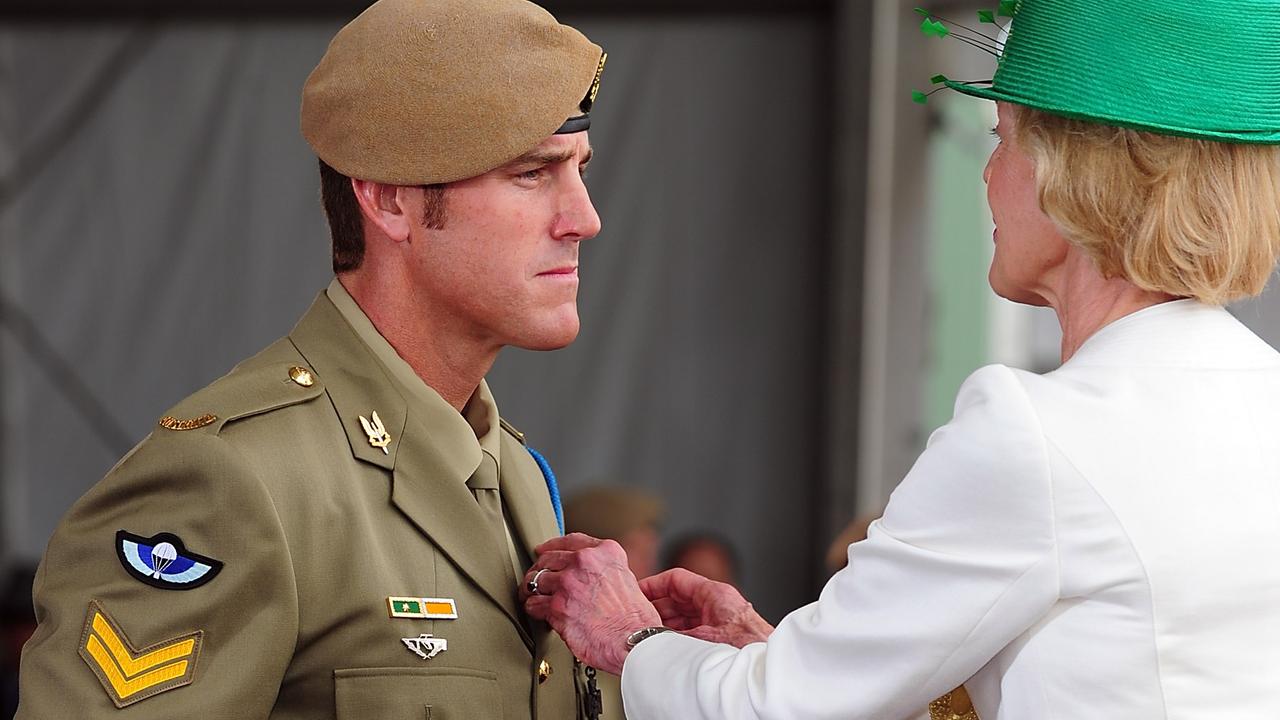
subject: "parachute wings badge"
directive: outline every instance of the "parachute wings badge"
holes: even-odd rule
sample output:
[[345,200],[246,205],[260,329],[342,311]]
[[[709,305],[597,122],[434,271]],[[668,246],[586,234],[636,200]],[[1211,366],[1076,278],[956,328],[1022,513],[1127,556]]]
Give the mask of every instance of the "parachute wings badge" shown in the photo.
[[160,533],[149,538],[119,530],[116,535],[116,548],[121,564],[132,577],[154,587],[171,590],[187,590],[196,588],[212,580],[224,566],[222,562],[187,550],[185,544],[178,536],[171,533]]

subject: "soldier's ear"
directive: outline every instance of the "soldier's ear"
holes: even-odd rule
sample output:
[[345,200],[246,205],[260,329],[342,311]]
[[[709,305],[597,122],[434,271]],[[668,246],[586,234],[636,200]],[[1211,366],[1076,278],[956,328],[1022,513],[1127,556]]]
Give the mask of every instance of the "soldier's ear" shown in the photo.
[[410,213],[409,193],[412,188],[352,178],[351,182],[353,191],[366,221],[366,229],[370,225],[392,241],[401,242],[408,240],[414,216]]

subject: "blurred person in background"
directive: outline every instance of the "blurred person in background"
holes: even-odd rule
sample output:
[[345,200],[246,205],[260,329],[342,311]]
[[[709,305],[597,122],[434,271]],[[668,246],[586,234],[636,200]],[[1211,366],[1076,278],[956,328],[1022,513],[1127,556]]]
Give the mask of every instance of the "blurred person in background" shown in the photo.
[[989,283],[1000,297],[1054,309],[1062,330],[1061,367],[1043,375],[992,364],[973,373],[960,388],[952,420],[936,432],[863,541],[849,547],[849,565],[830,580],[817,600],[770,628],[731,587],[677,569],[636,583],[615,545],[579,534],[539,546],[540,591],[525,598],[530,614],[548,618],[582,660],[622,675],[630,720],[723,718],[900,720],[962,682],[984,720],[1074,718],[1211,720],[1272,718],[1280,704],[1280,452],[1280,355],[1222,307],[1263,291],[1280,252],[1280,43],[1280,2],[1253,0],[1008,0],[978,19],[1014,15],[1007,43],[929,14],[921,29],[1002,52],[991,83],[935,81],[998,104],[998,142],[983,175],[996,231]]
[[36,629],[36,620],[31,598],[35,572],[35,568],[22,566],[10,570],[3,585],[0,585],[0,718],[12,718],[16,712],[18,701],[19,658],[24,644]]
[[727,539],[715,532],[699,531],[680,536],[666,547],[663,569],[682,568],[714,581],[726,583],[736,587],[740,586],[739,565],[736,553]]
[[[581,489],[564,502],[565,532],[582,533],[615,541],[625,555],[629,572],[637,579],[648,577],[658,571],[659,532],[665,512],[664,502],[652,494],[637,488],[615,485],[601,485]],[[615,673],[600,672],[597,676],[604,718],[625,718],[622,702],[620,679]]]
[[335,277],[288,335],[181,403],[60,521],[34,586],[39,627],[22,655],[20,719],[276,719],[571,718],[591,715],[576,662],[550,628],[522,613],[516,588],[536,544],[559,533],[552,476],[500,414],[484,378],[504,346],[550,351],[576,338],[579,247],[601,228],[582,176],[592,153],[586,132],[605,60],[602,49],[534,4],[518,0],[379,0],[337,33],[302,91],[301,130],[319,159],[321,198],[330,226]]
[[660,527],[665,513],[664,503],[651,493],[637,488],[615,485],[589,487],[574,493],[564,503],[565,532],[576,532],[616,541],[626,553],[629,569],[636,578],[648,577],[659,570]]

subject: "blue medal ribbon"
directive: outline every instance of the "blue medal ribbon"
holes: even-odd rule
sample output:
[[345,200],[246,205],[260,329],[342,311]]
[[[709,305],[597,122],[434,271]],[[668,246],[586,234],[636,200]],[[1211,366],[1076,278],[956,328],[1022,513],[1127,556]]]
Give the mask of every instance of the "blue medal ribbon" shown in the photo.
[[565,530],[562,505],[556,477],[547,460],[538,452],[531,447],[525,447],[538,465],[542,473],[547,486],[559,530],[562,536]]

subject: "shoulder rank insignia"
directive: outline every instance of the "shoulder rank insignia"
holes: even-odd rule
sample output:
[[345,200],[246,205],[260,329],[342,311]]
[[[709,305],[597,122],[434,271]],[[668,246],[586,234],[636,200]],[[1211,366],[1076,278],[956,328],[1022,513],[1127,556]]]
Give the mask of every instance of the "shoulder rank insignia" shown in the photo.
[[177,431],[184,431],[198,429],[210,425],[217,421],[217,416],[212,414],[206,414],[193,419],[183,420],[170,416],[165,416],[158,421],[159,425],[167,429]]
[[78,653],[95,674],[117,708],[122,708],[158,694],[190,684],[194,678],[194,673],[202,643],[203,631],[197,631],[141,649],[136,649],[119,626],[96,600],[90,602]]
[[392,439],[391,436],[385,428],[377,412],[375,410],[372,414],[372,422],[361,415],[359,419],[367,436],[371,446],[382,449],[385,454],[389,454],[388,447]]
[[116,533],[116,548],[119,559],[126,571],[136,579],[154,587],[171,590],[190,590],[211,581],[223,567],[223,562],[188,551],[180,538],[170,533],[162,533],[146,538],[121,530]]

